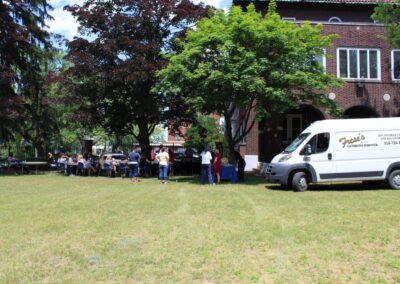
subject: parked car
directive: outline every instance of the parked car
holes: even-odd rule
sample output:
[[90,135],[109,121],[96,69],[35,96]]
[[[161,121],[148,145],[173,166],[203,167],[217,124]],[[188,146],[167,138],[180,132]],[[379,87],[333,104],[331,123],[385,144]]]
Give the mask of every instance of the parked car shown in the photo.
[[123,153],[109,153],[104,155],[106,160],[109,156],[110,157],[115,160],[118,164],[122,161],[127,159],[127,155]]

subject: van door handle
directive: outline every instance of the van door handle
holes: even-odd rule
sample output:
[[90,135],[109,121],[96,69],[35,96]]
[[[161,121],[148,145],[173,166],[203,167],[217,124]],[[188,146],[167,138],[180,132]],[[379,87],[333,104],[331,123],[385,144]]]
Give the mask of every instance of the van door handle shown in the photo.
[[328,160],[332,160],[332,154],[330,153],[328,153]]

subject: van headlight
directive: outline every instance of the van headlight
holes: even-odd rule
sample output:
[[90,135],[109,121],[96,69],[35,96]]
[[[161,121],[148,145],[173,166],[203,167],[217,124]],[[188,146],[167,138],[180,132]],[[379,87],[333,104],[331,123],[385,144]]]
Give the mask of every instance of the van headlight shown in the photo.
[[278,162],[284,162],[288,160],[292,157],[292,154],[287,154],[289,155],[285,155],[280,158]]

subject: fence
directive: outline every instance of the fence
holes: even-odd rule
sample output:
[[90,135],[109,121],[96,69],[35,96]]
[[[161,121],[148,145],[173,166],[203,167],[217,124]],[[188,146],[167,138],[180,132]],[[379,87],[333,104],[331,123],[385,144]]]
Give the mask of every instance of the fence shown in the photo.
[[35,157],[35,151],[33,147],[32,146],[28,146],[10,143],[11,144],[0,144],[0,158],[1,160],[5,160],[9,155],[9,153],[13,153],[14,157],[19,160],[25,160],[30,159]]

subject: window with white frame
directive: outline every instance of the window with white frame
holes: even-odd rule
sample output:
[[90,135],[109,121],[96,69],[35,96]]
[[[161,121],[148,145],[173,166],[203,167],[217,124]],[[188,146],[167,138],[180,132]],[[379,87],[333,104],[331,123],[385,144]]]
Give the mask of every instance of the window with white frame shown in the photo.
[[325,72],[326,72],[326,51],[327,50],[323,49],[323,54],[315,57],[316,60],[322,65]]
[[345,79],[357,79],[376,80],[380,80],[380,49],[367,49],[345,48],[338,48],[337,53],[338,77]]
[[391,63],[392,69],[391,67],[392,79],[395,80],[400,80],[400,50],[392,50],[391,59]]

